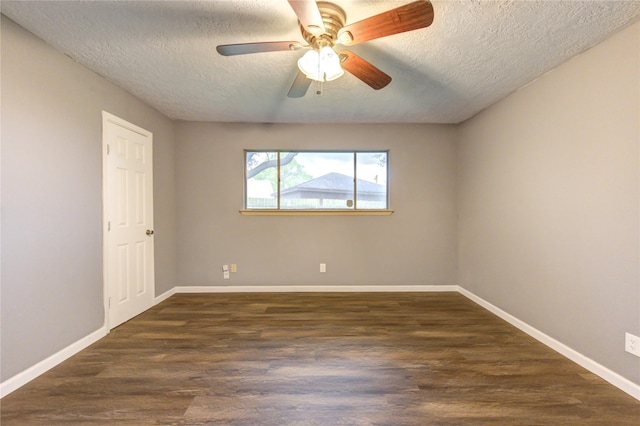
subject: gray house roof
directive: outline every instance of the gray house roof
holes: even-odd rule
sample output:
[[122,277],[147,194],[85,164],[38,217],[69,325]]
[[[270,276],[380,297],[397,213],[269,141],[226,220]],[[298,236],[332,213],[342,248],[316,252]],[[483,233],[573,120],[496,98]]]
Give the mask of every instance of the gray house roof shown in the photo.
[[[281,191],[280,196],[286,198],[306,198],[345,199],[346,196],[353,196],[353,177],[333,172]],[[386,186],[366,181],[358,178],[356,182],[359,197],[367,195],[376,198],[384,198],[386,195]],[[304,197],[300,196],[304,193]]]

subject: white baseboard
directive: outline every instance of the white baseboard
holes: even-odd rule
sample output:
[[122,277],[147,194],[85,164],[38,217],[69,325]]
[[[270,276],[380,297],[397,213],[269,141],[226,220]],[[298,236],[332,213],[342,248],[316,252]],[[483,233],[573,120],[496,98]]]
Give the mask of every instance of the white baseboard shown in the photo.
[[515,317],[467,290],[459,286],[459,292],[463,295],[532,337],[593,373],[640,401],[640,386],[612,371],[591,359]]
[[298,292],[457,292],[459,287],[456,285],[409,285],[387,286],[383,285],[365,286],[352,285],[348,286],[317,286],[312,285],[308,286],[181,286],[175,287],[175,293],[238,293],[253,292],[257,293]]
[[57,365],[99,340],[107,334],[107,327],[102,327],[81,339],[62,349],[61,350],[24,371],[0,383],[0,399],[29,382]]
[[164,293],[159,296],[155,297],[153,304],[156,305],[167,299],[176,293],[176,287],[173,287],[172,289]]

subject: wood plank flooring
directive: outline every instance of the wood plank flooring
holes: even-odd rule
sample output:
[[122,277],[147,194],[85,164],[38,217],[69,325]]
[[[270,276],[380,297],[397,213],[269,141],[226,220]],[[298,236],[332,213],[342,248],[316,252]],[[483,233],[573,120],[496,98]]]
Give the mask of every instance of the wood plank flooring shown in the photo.
[[1,426],[46,424],[191,425],[205,424],[282,425],[640,425],[640,402],[551,350],[457,293],[275,293],[267,294],[178,294],[112,331],[108,336],[1,400]]

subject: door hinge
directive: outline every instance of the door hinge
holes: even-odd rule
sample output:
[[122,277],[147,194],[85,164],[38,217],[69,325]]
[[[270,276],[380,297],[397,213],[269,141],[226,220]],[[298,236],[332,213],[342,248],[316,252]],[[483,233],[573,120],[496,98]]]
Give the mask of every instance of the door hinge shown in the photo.
[[108,156],[110,153],[110,146],[108,143],[106,146],[106,152]]
[[110,231],[110,226],[111,228],[110,223],[110,221],[108,221],[108,224],[107,229],[108,227],[107,231]]
[[108,307],[110,310],[111,306],[111,297],[109,297],[108,300]]

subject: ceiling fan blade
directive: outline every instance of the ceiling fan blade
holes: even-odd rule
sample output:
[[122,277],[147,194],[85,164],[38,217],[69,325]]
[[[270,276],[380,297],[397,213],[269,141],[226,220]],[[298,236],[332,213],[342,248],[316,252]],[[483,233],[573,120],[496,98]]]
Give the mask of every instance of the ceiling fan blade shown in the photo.
[[402,6],[343,27],[338,33],[338,38],[339,42],[345,45],[353,45],[367,41],[391,35],[427,27],[433,22],[434,14],[433,7],[429,1],[425,0],[419,0],[412,3]]
[[310,86],[312,81],[308,78],[299,70],[298,73],[289,91],[287,96],[290,98],[297,98],[304,97]]
[[289,3],[296,14],[301,25],[310,33],[314,35],[318,35],[325,32],[324,22],[320,13],[319,9],[315,0],[289,0]]
[[391,77],[367,61],[347,50],[343,50],[339,54],[342,61],[341,64],[342,68],[349,72],[362,81],[374,89],[379,90],[388,85],[392,81]]
[[304,46],[298,42],[294,41],[282,41],[280,42],[267,42],[245,43],[238,44],[220,45],[216,47],[218,53],[225,56],[229,56],[247,54],[267,52],[277,51],[298,50],[302,49]]

